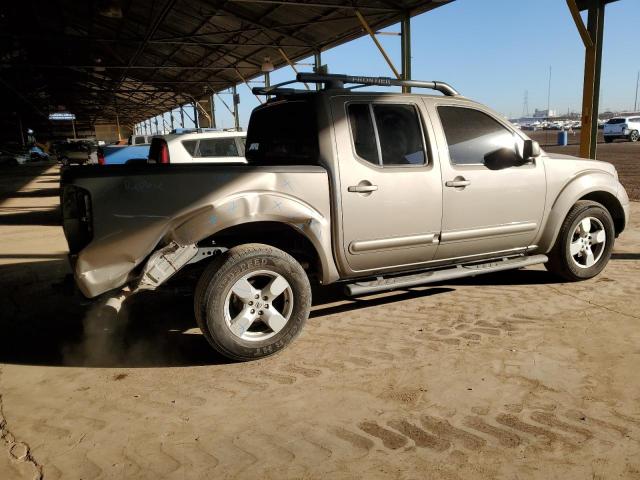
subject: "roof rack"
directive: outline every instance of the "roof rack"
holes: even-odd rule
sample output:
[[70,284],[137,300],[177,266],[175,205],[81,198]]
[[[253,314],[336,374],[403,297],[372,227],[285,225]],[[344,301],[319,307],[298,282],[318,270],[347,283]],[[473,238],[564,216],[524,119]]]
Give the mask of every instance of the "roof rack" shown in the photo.
[[321,74],[304,72],[298,73],[296,79],[292,80],[268,87],[253,87],[252,92],[257,95],[286,95],[301,92],[303,91],[290,88],[283,89],[279,87],[299,82],[304,83],[324,83],[324,89],[344,89],[346,84],[353,84],[356,86],[350,88],[356,88],[368,86],[377,86],[390,87],[392,86],[424,88],[439,91],[446,96],[456,96],[461,95],[454,88],[445,82],[433,81],[407,80],[400,80],[387,77],[379,77],[353,76],[341,74]]

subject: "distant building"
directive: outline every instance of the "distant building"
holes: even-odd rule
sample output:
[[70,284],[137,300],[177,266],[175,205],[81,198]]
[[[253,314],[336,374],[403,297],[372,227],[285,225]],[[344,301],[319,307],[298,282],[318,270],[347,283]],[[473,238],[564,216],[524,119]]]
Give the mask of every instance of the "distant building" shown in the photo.
[[557,111],[555,110],[541,110],[535,109],[535,111],[533,117],[536,118],[549,118],[556,117],[557,115]]

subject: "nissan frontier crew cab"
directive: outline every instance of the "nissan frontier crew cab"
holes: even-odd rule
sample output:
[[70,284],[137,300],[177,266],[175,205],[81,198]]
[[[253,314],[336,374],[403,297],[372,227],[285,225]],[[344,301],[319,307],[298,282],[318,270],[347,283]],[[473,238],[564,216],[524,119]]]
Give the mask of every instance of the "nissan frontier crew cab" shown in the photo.
[[[125,288],[132,292],[157,289],[177,272],[207,263],[196,285],[194,299],[195,318],[213,348],[231,359],[248,360],[272,354],[288,345],[300,332],[310,312],[312,282],[324,285],[341,282],[347,294],[354,296],[540,264],[569,282],[595,277],[608,263],[615,239],[628,223],[629,201],[612,164],[548,153],[492,110],[462,96],[446,83],[339,75],[299,74],[296,81],[323,84],[322,90],[311,92],[287,87],[291,82],[253,91],[270,99],[252,112],[246,142],[246,164],[174,165],[140,165],[68,169],[63,174],[62,204],[64,227],[77,285],[88,298]],[[431,95],[353,90],[355,86],[427,88],[440,93]]]

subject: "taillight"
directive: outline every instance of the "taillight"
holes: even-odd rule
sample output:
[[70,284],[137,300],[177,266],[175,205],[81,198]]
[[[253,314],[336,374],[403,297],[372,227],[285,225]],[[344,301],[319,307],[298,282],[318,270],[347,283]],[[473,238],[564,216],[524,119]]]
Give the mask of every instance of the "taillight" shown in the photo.
[[73,185],[65,185],[62,190],[62,200],[61,202],[63,222],[63,230],[69,246],[69,250],[71,254],[77,253],[85,247],[93,238],[92,212],[90,195],[88,191]]
[[97,155],[98,164],[101,165],[105,165],[105,160],[104,153],[100,150],[98,150]]
[[169,152],[167,143],[163,141],[161,145],[161,147],[159,157],[159,163],[164,164],[169,164]]

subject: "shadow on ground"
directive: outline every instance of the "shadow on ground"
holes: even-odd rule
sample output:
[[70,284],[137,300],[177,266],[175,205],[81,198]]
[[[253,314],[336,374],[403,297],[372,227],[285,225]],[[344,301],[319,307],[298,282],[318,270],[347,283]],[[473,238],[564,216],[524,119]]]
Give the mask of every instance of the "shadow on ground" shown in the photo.
[[[95,301],[89,301],[76,292],[65,260],[59,257],[54,260],[0,265],[0,288],[6,293],[0,301],[0,336],[2,343],[0,362],[5,363],[54,366],[115,367],[170,367],[219,364],[228,362],[212,349],[197,328],[194,317],[192,291],[178,282],[163,290],[139,294],[128,299],[120,315],[105,314]],[[310,317],[314,323],[328,315],[450,292],[458,285],[516,285],[554,283],[555,279],[547,272],[534,270],[519,270],[481,276],[441,285],[430,285],[352,299],[344,296],[340,285],[318,289],[314,293],[314,305]]]
[[[41,210],[27,210],[16,213],[5,213],[0,216],[0,225],[19,225],[42,226],[59,226],[61,223],[61,214],[59,206],[52,208]],[[0,207],[1,209],[5,210],[9,207]],[[22,210],[22,207],[17,208]]]

